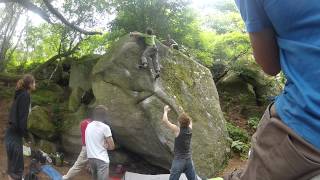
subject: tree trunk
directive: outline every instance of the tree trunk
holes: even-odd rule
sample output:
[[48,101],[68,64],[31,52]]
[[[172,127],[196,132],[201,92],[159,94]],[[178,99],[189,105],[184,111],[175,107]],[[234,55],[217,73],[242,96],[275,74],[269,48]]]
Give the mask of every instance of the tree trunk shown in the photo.
[[5,10],[5,17],[4,17],[2,22],[0,23],[4,26],[0,27],[0,35],[2,38],[2,40],[0,46],[0,72],[1,72],[5,69],[6,59],[7,61],[6,56],[8,51],[10,47],[10,42],[15,32],[18,21],[22,12],[22,9],[19,8],[13,4],[7,4]]

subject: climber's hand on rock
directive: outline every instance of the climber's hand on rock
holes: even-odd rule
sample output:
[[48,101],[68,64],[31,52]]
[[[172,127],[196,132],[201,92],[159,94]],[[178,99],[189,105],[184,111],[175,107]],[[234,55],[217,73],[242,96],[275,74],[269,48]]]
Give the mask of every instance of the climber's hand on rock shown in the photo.
[[166,112],[169,112],[171,110],[169,106],[167,104],[164,108],[165,113]]

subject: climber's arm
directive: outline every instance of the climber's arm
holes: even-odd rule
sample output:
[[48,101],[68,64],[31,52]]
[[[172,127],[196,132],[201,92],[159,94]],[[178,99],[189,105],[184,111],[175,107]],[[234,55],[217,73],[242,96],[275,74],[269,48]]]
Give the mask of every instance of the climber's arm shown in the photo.
[[135,31],[134,32],[130,32],[130,36],[143,36],[143,34],[139,32]]
[[176,136],[178,135],[180,130],[179,127],[174,124],[171,123],[168,119],[168,113],[170,110],[170,108],[167,104],[164,108],[164,112],[162,120],[167,127],[173,131]]
[[192,128],[193,124],[191,120],[189,126],[192,130]]

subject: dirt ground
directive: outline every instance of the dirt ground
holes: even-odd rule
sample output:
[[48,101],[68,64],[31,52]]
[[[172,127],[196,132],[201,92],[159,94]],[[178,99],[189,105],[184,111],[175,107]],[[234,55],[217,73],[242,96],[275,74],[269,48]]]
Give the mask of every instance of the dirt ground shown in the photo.
[[[7,166],[7,160],[6,153],[4,145],[4,135],[7,123],[7,120],[10,102],[6,100],[1,100],[0,98],[0,179],[3,180],[7,180],[6,170]],[[245,161],[241,160],[241,158],[237,156],[236,156],[229,160],[227,167],[224,170],[220,175],[221,176],[226,173],[231,173],[234,169],[238,169],[244,166],[245,162]],[[87,171],[82,171],[78,176],[73,179],[78,180],[91,180],[90,175]],[[65,174],[68,170],[70,167],[70,165],[62,167],[55,167],[61,174]],[[50,180],[45,174],[41,173],[39,175],[40,180]],[[25,158],[25,172],[28,168],[27,165],[28,165],[30,160],[29,158]]]

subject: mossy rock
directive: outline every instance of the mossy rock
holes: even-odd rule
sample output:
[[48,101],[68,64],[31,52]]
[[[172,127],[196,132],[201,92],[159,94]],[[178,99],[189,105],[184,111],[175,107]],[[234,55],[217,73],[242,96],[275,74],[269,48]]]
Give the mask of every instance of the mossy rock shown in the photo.
[[37,82],[37,86],[35,91],[31,94],[32,101],[32,105],[45,106],[61,103],[59,102],[63,101],[63,99],[64,89],[58,85],[54,83],[45,81],[39,81],[41,82]]
[[28,120],[28,127],[29,131],[30,131],[37,136],[42,139],[48,139],[46,140],[54,139],[56,136],[56,128],[54,124],[52,123],[50,115],[47,109],[43,107],[38,106],[34,106],[36,107],[33,107]]
[[239,66],[235,69],[230,70],[223,78],[218,81],[217,87],[220,97],[223,110],[229,116],[235,116],[247,119],[251,117],[260,117],[267,106],[271,102],[270,100],[281,92],[281,88],[280,85],[274,78],[266,76],[262,71],[255,63],[251,62],[246,63],[240,62],[238,64]]

